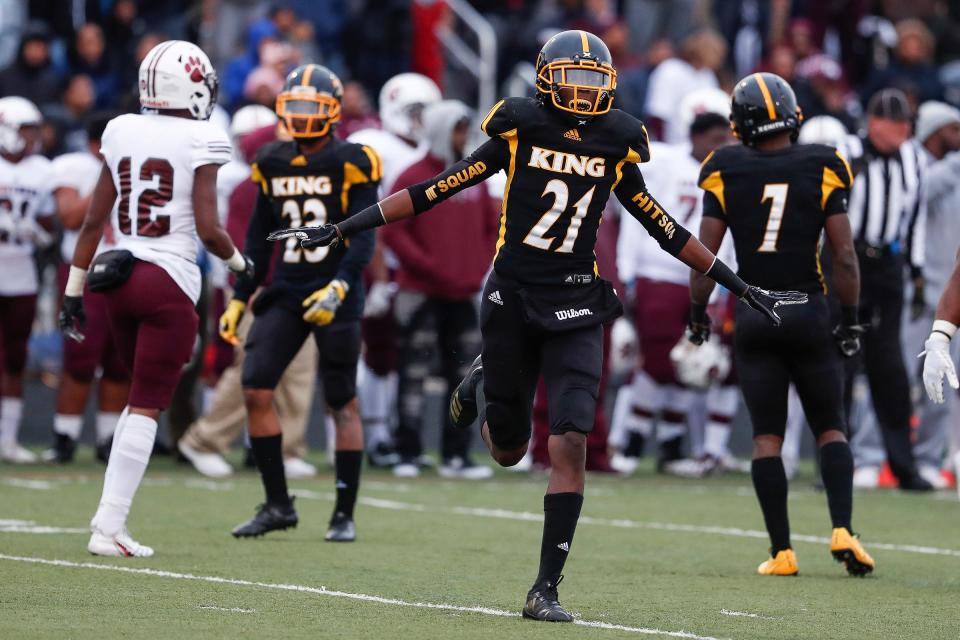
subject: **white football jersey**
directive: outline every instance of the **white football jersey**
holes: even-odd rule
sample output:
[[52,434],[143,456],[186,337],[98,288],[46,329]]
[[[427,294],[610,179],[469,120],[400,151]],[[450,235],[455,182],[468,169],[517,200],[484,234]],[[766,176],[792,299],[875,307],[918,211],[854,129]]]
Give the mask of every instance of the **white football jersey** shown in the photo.
[[224,165],[232,159],[231,141],[223,130],[210,122],[156,114],[126,114],[113,119],[103,133],[101,151],[110,169],[119,197],[111,217],[118,248],[128,249],[139,259],[156,264],[165,270],[194,302],[199,298],[202,277],[196,262],[198,243],[192,197],[195,169],[208,164]]
[[382,164],[382,175],[379,192],[381,199],[393,193],[392,188],[400,174],[409,166],[423,157],[426,152],[428,146],[424,141],[414,148],[396,135],[385,130],[369,128],[355,132],[346,139],[351,142],[371,147],[380,157]]
[[[52,169],[53,181],[50,188],[54,193],[61,188],[71,188],[76,190],[81,198],[90,197],[98,181],[102,166],[102,161],[89,152],[71,152],[56,157],[52,162]],[[61,252],[62,258],[67,264],[71,263],[80,231],[64,229],[61,244]],[[112,233],[105,235],[97,249],[97,254],[111,246]]]
[[31,155],[14,164],[0,157],[0,274],[0,296],[12,296],[36,294],[38,290],[38,279],[33,259],[34,245],[33,239],[37,229],[37,218],[53,215],[55,211],[51,188],[51,162],[41,155]]
[[[702,218],[702,191],[697,185],[701,164],[692,156],[690,144],[672,145],[654,142],[651,145],[651,160],[640,167],[648,189],[666,211],[695,236],[699,234],[700,223]],[[689,285],[690,268],[675,257],[662,250],[657,243],[635,219],[623,211],[618,241],[617,264],[619,276],[623,282],[629,282],[637,278],[644,278],[655,281]],[[720,250],[721,259],[733,268],[731,244],[728,233]]]

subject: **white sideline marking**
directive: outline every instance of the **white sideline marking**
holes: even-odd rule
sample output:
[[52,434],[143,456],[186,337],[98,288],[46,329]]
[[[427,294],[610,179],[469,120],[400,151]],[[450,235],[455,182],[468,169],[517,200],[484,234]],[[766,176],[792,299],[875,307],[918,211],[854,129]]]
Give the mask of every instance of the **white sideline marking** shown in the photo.
[[197,478],[186,479],[184,485],[189,488],[200,489],[219,492],[233,491],[234,487],[233,482],[220,482]]
[[237,613],[254,613],[257,611],[254,609],[249,609],[236,607],[230,608],[222,607],[211,605],[198,605],[197,609],[206,610],[210,610],[226,612]]
[[733,610],[721,609],[720,612],[723,615],[734,617],[745,617],[758,619],[771,620],[782,620],[782,618],[778,618],[765,616],[753,613],[736,611]]
[[53,488],[53,484],[50,482],[42,480],[36,480],[14,477],[9,477],[2,480],[7,485],[19,488],[37,490],[49,490]]
[[[688,533],[701,533],[759,539],[767,539],[769,535],[765,531],[726,527],[653,522],[644,522],[625,519],[609,519],[586,516],[581,516],[578,523],[620,528],[653,530]],[[496,509],[468,507],[430,508],[423,504],[411,503],[362,496],[357,499],[360,504],[376,508],[417,512],[441,513],[534,522],[542,522],[543,516],[538,513]],[[960,550],[918,545],[871,542],[866,545],[873,549],[897,551],[927,555],[936,555],[960,557]],[[831,539],[827,537],[791,533],[791,539],[798,541],[816,544],[831,544]],[[332,494],[300,489],[292,489],[295,495],[308,499],[333,500]]]
[[[216,576],[205,576],[146,568],[138,568],[106,564],[84,563],[0,554],[1,560],[70,568],[89,569],[185,580],[304,593],[404,607],[450,611],[461,613],[473,613],[501,617],[519,618],[521,614],[511,611],[479,606],[462,606],[442,603],[414,602],[359,593],[330,590],[323,586],[319,587],[264,582],[227,578]],[[683,631],[667,631],[577,619],[572,624],[594,628],[623,631],[647,635],[656,635],[693,640],[719,640],[710,636],[701,636]]]
[[0,533],[19,533],[42,534],[81,533],[89,533],[87,529],[51,527],[38,525],[33,521],[0,519]]

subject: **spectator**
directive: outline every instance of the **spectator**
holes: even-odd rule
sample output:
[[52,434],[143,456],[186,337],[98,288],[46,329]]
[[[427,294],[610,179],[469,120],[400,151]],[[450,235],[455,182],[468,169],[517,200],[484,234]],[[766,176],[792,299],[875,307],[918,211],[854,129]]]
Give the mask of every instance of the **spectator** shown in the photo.
[[685,38],[696,25],[696,0],[634,0],[624,3],[623,10],[624,18],[630,34],[630,45],[633,54],[640,55],[647,51],[656,41],[665,37],[676,44]]
[[92,23],[86,23],[77,32],[73,49],[70,54],[70,65],[72,74],[86,74],[93,81],[98,108],[112,107],[116,100],[118,92],[118,79],[116,70],[107,54],[103,31],[100,26]]
[[895,53],[895,58],[886,68],[874,69],[868,78],[862,94],[864,102],[880,89],[894,87],[915,95],[918,102],[943,99],[943,87],[939,78],[937,69],[933,63],[933,55],[935,44],[932,33],[919,19],[906,19],[896,24],[897,42]]
[[134,0],[116,0],[108,17],[104,22],[104,34],[107,45],[107,56],[117,64],[118,74],[121,79],[130,75],[128,68],[134,61],[136,43],[146,30],[145,23],[137,14],[137,6]]
[[168,38],[165,34],[150,31],[144,34],[137,42],[134,50],[132,63],[123,70],[124,74],[120,79],[122,90],[117,99],[117,106],[124,112],[136,112],[140,110],[138,81],[139,67],[151,49]]
[[224,104],[231,110],[235,109],[240,103],[244,95],[245,84],[248,76],[260,63],[260,51],[264,45],[278,40],[279,32],[276,26],[270,20],[260,20],[249,27],[247,38],[247,46],[244,53],[230,60],[227,64],[222,75],[220,89]]
[[817,54],[806,57],[796,65],[796,82],[794,86],[799,105],[806,119],[822,115],[828,115],[840,121],[849,132],[856,132],[862,111],[859,102],[846,84],[841,66],[833,60],[822,54]]
[[64,153],[79,153],[88,151],[87,126],[87,118],[96,103],[96,95],[94,85],[90,77],[84,74],[77,74],[69,79],[62,96],[61,104],[50,105],[44,108],[45,121],[52,126],[56,134],[56,147],[45,149],[47,155],[58,156]]
[[54,102],[58,99],[60,91],[60,81],[52,66],[49,47],[50,39],[49,30],[43,22],[31,22],[24,31],[16,61],[0,73],[0,96],[19,95],[36,104],[44,104]]
[[267,107],[271,107],[275,104],[277,96],[283,88],[284,82],[284,77],[278,73],[275,68],[268,66],[260,66],[255,69],[247,76],[244,86],[244,98],[251,104],[261,105]]

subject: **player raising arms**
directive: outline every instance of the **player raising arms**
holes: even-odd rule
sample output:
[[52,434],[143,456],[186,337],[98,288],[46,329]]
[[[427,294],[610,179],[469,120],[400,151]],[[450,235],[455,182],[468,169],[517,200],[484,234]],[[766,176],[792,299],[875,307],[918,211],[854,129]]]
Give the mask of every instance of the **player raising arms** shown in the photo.
[[[288,493],[282,457],[281,426],[274,405],[274,391],[282,375],[311,333],[317,343],[325,398],[336,425],[335,463],[337,498],[326,540],[346,542],[355,540],[353,513],[360,478],[363,450],[363,434],[356,397],[356,382],[360,345],[360,323],[365,298],[361,276],[374,251],[374,232],[365,232],[336,247],[301,248],[296,238],[288,238],[274,270],[272,282],[253,302],[254,321],[248,337],[242,379],[249,420],[250,441],[266,492],[266,501],[251,520],[233,529],[234,537],[250,537],[296,526],[298,517]],[[268,233],[283,227],[315,226],[346,219],[376,202],[381,171],[379,157],[371,148],[339,140],[333,135],[340,118],[342,86],[338,77],[322,65],[306,64],[291,72],[277,101],[277,114],[294,140],[273,142],[260,150],[251,172],[261,188],[244,247],[256,264],[257,278],[239,278],[231,301],[221,320],[221,336],[235,343],[237,324],[249,299],[265,276],[274,248],[265,240]]]
[[[68,337],[82,341],[85,318],[82,295],[86,281],[92,290],[104,292],[111,334],[133,378],[127,404],[116,427],[99,507],[91,523],[92,534],[87,548],[94,555],[151,557],[154,550],[133,540],[126,528],[127,516],[152,452],[160,412],[169,405],[183,366],[190,359],[199,322],[194,308],[201,289],[201,274],[196,263],[198,235],[210,252],[223,260],[232,271],[252,275],[252,263],[239,252],[217,220],[216,181],[218,167],[231,159],[231,146],[226,134],[208,120],[216,101],[217,78],[209,59],[197,45],[177,40],[160,43],[149,52],[139,68],[140,101],[145,113],[124,115],[111,120],[102,135],[103,166],[76,244],[60,315],[60,326]],[[112,223],[117,249],[101,254],[90,266],[112,211]]]
[[305,247],[338,244],[359,232],[418,214],[505,169],[508,175],[494,266],[484,291],[481,310],[482,353],[452,396],[451,415],[458,426],[469,426],[482,408],[481,434],[494,459],[503,466],[514,466],[525,454],[529,440],[532,399],[541,372],[546,382],[551,429],[548,446],[552,467],[544,503],[545,517],[539,574],[526,600],[522,615],[533,619],[570,622],[574,618],[559,604],[557,590],[583,501],[586,434],[591,431],[602,366],[603,324],[623,312],[611,285],[597,276],[594,247],[602,212],[611,192],[665,249],[699,272],[705,272],[775,323],[779,321],[773,308],[780,302],[803,301],[802,294],[769,293],[747,285],[678,223],[650,196],[636,163],[649,159],[647,132],[637,119],[612,107],[617,75],[606,45],[597,36],[583,31],[564,31],[546,42],[537,60],[538,99],[510,98],[497,102],[480,126],[491,139],[438,176],[399,192],[339,224],[273,234],[276,239],[297,235]]
[[[809,303],[784,309],[782,326],[776,331],[750,314],[737,313],[735,339],[738,374],[755,433],[751,474],[772,545],[771,558],[759,566],[760,575],[795,575],[799,569],[791,546],[787,513],[787,480],[781,456],[787,413],[787,394],[791,381],[796,387],[808,421],[816,437],[833,530],[831,552],[853,576],[870,573],[875,565],[851,530],[853,460],[846,436],[841,355],[851,357],[859,351],[862,328],[858,323],[859,274],[846,207],[853,178],[847,162],[835,148],[820,144],[795,145],[801,120],[793,89],[779,75],[757,72],[737,83],[732,98],[731,121],[742,144],[719,148],[704,161],[698,182],[705,192],[700,237],[706,248],[717,251],[729,226],[732,233],[740,274],[763,287],[797,289],[810,295]],[[705,308],[715,283],[695,272],[691,274],[690,340],[699,345],[709,336],[710,321]],[[842,308],[842,322],[833,330],[820,261],[820,237],[824,230],[834,259],[833,283]]]

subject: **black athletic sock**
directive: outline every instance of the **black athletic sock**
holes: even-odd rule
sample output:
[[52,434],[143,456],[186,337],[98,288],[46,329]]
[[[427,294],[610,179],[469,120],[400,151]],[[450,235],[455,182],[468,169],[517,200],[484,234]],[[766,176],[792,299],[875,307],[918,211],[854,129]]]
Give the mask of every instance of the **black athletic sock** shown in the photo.
[[820,455],[821,474],[827,495],[829,510],[833,528],[843,527],[850,530],[852,515],[852,484],[854,468],[854,463],[851,450],[848,443],[844,441],[828,443],[819,449]]
[[544,495],[544,522],[539,571],[535,586],[549,582],[555,585],[562,571],[570,549],[583,502],[583,494],[571,492]]
[[342,512],[348,517],[352,519],[359,486],[363,455],[363,451],[343,451],[337,450],[335,454],[336,498],[334,513]]
[[250,437],[250,443],[256,465],[260,472],[265,490],[267,502],[274,505],[290,506],[291,502],[287,489],[282,453],[282,435],[261,437]]
[[788,483],[781,456],[753,459],[751,466],[751,473],[754,486],[763,514],[767,530],[771,540],[772,556],[776,556],[779,551],[791,548],[787,506]]

